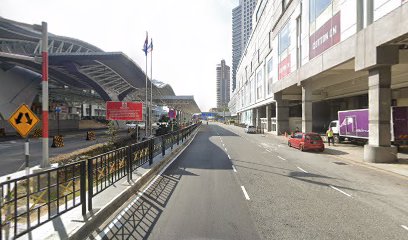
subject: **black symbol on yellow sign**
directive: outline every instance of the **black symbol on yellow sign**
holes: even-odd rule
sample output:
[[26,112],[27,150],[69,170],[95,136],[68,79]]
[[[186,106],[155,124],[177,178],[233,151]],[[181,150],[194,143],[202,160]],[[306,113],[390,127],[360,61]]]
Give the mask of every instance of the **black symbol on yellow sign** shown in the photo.
[[22,137],[26,137],[29,133],[39,121],[38,117],[34,114],[28,106],[24,104],[22,104],[10,117],[8,120],[9,122],[17,131]]

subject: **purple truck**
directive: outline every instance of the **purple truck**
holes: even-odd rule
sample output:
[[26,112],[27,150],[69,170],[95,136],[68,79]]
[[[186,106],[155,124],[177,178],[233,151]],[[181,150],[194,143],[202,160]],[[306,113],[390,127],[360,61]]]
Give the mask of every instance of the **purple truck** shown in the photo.
[[[330,123],[329,127],[331,127],[335,135],[337,135],[340,141],[345,138],[359,140],[368,140],[369,134],[369,125],[368,123],[369,113],[368,109],[359,109],[355,110],[339,111],[338,114],[338,120],[334,121]],[[408,139],[408,107],[392,107],[391,112],[391,141],[396,145],[407,145]]]

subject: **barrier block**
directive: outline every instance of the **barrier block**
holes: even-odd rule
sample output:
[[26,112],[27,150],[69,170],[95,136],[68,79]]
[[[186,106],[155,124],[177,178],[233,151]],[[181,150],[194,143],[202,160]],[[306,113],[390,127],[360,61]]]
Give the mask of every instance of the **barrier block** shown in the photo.
[[96,140],[96,136],[94,131],[87,131],[86,141],[87,140],[88,141],[92,140]]
[[51,147],[57,148],[58,147],[63,147],[64,145],[64,143],[63,136],[59,135],[55,136],[53,136],[53,142]]

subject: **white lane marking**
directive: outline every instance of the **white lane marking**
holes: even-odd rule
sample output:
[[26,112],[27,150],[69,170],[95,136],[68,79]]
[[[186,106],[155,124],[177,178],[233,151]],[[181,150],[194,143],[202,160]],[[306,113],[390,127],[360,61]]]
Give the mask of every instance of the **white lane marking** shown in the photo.
[[263,145],[258,144],[259,147],[263,148]]
[[340,192],[349,197],[351,197],[351,195],[335,187],[331,185],[329,185],[331,188]]
[[224,148],[225,146],[224,142],[223,144],[222,144]]
[[227,153],[227,148],[224,147],[224,148]]
[[401,225],[401,227],[408,231],[408,227],[404,225]]
[[234,172],[238,172],[237,171],[234,165],[232,165],[232,168]]
[[230,155],[228,153],[228,158],[231,159]]
[[241,186],[242,192],[243,190],[244,195],[247,200],[250,200],[248,193],[246,191],[244,186]]
[[268,152],[270,152],[272,151],[268,149],[264,149]]
[[298,169],[306,173],[309,173],[303,169],[299,167],[297,167]]
[[276,156],[280,159],[286,161],[286,159],[280,156]]

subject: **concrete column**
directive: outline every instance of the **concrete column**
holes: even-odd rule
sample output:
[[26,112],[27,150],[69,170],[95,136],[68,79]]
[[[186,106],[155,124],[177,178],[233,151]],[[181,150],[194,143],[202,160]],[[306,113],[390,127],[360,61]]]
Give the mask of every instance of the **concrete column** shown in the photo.
[[267,126],[267,131],[270,132],[271,130],[271,119],[272,113],[271,108],[272,110],[272,106],[273,105],[269,104],[267,105],[266,106],[266,110]]
[[303,85],[302,88],[302,132],[311,132],[312,130],[312,90],[310,85]]
[[373,0],[366,0],[366,6],[367,10],[366,15],[366,25],[368,26],[372,24],[374,19],[374,4]]
[[289,126],[289,109],[288,102],[284,100],[282,100],[282,93],[280,92],[276,93],[274,97],[275,101],[276,107],[277,131],[277,135],[282,134],[283,134],[290,131]]
[[255,126],[256,126],[256,120],[257,114],[256,113],[256,109],[254,109],[256,108],[252,109],[252,125]]
[[391,66],[381,66],[369,70],[369,77],[368,81],[369,91],[369,144],[364,146],[364,160],[368,162],[394,162],[397,158],[397,149],[391,146],[390,122],[391,118]]
[[256,125],[257,129],[259,127],[261,127],[261,112],[259,107],[257,108],[256,109]]
[[356,24],[357,32],[363,29],[364,27],[364,5],[363,1],[359,0],[360,1],[356,1],[356,8],[357,14],[356,12],[357,19]]
[[89,117],[92,117],[92,104],[89,104]]

